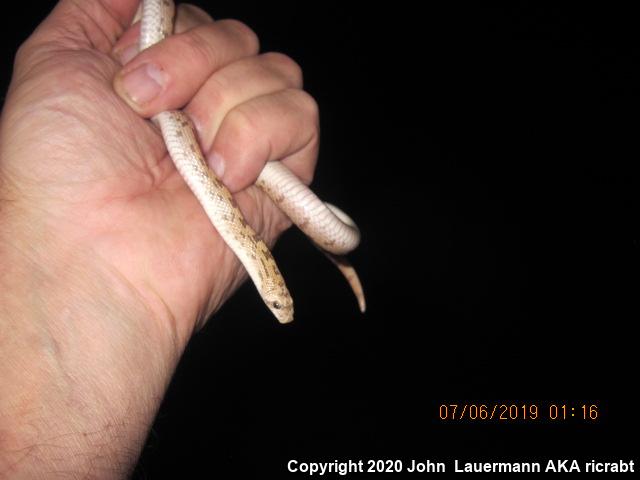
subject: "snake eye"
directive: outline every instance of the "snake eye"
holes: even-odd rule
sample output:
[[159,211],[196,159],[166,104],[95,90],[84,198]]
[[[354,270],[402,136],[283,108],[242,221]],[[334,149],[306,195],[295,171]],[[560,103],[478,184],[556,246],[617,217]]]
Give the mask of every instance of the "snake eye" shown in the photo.
[[273,308],[278,310],[282,308],[282,306],[278,301],[274,301],[272,304],[272,306]]

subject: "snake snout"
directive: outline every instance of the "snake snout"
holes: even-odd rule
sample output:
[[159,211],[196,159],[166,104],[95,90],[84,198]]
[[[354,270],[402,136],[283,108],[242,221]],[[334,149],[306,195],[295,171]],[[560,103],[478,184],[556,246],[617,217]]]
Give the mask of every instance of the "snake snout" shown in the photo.
[[293,306],[293,302],[288,292],[282,292],[276,291],[265,295],[265,303],[277,320],[283,324],[293,322],[293,315],[294,311]]

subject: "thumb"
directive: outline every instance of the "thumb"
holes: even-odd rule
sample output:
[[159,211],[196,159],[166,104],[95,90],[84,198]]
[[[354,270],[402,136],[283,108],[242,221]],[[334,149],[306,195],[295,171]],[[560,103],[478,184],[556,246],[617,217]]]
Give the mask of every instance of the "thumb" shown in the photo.
[[104,53],[109,53],[117,40],[130,25],[134,16],[140,0],[60,0],[48,17],[41,23],[32,36],[32,41],[36,43],[55,43],[58,47],[76,49],[96,49]]

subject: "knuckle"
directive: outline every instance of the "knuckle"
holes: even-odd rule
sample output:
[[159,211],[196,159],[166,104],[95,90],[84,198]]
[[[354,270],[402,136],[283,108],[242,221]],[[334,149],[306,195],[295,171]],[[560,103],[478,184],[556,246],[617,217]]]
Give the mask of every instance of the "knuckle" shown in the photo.
[[38,40],[35,35],[32,35],[19,45],[14,57],[14,67],[24,67],[35,62],[50,58],[51,57],[50,52],[51,48],[45,48],[41,41]]
[[303,83],[303,74],[302,69],[299,64],[287,55],[277,52],[268,52],[262,55],[263,59],[270,65],[272,65],[277,69],[283,72],[286,77],[291,81],[293,85],[300,88]]
[[201,90],[203,98],[201,100],[208,110],[215,111],[223,107],[228,102],[230,94],[229,93],[230,87],[222,76],[216,76],[214,75],[207,80],[205,87]]
[[226,111],[231,102],[229,90],[224,79],[214,75],[207,80],[205,85],[199,91],[191,102],[187,106],[189,113],[196,117],[201,125],[210,125],[217,117],[218,112]]
[[29,40],[27,40],[21,44],[16,51],[15,60],[16,63],[20,63],[26,61],[28,57],[30,51],[29,46]]
[[231,19],[227,19],[216,22],[220,25],[223,25],[237,36],[243,43],[246,50],[252,54],[256,54],[260,49],[259,39],[256,33],[247,25],[239,20]]
[[317,123],[319,116],[319,107],[317,102],[313,96],[303,90],[297,89],[292,89],[291,93],[296,106],[306,115],[311,118]]
[[175,38],[177,43],[177,55],[184,56],[186,52],[190,52],[190,55],[195,57],[196,61],[200,62],[204,62],[204,65],[215,64],[217,56],[214,49],[210,47],[209,43],[200,28],[208,28],[208,26],[195,28],[183,34],[175,35],[169,38]]
[[230,110],[225,117],[224,122],[226,125],[226,133],[231,137],[242,144],[249,142],[257,137],[259,131],[259,127],[256,121],[256,116],[254,111],[248,104],[244,104]]

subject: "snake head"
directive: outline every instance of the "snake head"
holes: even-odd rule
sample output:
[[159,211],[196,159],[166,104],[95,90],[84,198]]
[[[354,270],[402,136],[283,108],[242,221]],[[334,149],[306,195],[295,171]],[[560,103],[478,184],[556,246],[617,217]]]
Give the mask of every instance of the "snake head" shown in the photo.
[[279,289],[264,295],[264,300],[267,306],[279,322],[284,324],[293,321],[293,315],[294,311],[293,306],[293,302],[289,293],[286,289],[282,290]]

